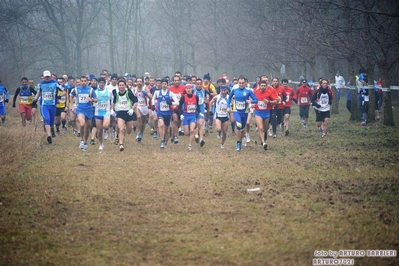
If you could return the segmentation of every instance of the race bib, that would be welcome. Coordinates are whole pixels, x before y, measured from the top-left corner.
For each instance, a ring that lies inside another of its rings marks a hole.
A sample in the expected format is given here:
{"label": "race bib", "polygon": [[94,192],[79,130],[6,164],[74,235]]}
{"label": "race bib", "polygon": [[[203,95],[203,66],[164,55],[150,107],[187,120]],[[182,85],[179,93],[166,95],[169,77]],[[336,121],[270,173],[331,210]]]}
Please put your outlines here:
{"label": "race bib", "polygon": [[146,99],[141,98],[139,99],[138,100],[138,104],[142,106],[145,106],[146,105],[145,100]]}
{"label": "race bib", "polygon": [[29,96],[20,96],[20,103],[25,104],[27,104],[29,101]]}
{"label": "race bib", "polygon": [[44,92],[42,96],[44,100],[53,100],[54,98],[54,94],[51,92]]}
{"label": "race bib", "polygon": [[204,103],[204,97],[199,97],[199,105],[205,104]]}
{"label": "race bib", "polygon": [[190,113],[195,113],[196,109],[196,105],[192,104],[190,105],[188,105],[187,108],[187,112]]}
{"label": "race bib", "polygon": [[369,96],[368,95],[364,95],[364,101],[369,101]]}
{"label": "race bib", "polygon": [[322,106],[327,106],[329,102],[329,99],[327,95],[322,95],[320,98],[319,104]]}
{"label": "race bib", "polygon": [[286,102],[289,102],[290,98],[290,95],[287,95],[286,98]]}
{"label": "race bib", "polygon": [[128,107],[128,101],[125,99],[121,99],[119,103],[120,103],[121,110],[126,110]]}
{"label": "race bib", "polygon": [[96,104],[98,105],[96,106],[98,110],[106,110],[108,105],[109,104],[102,102]]}
{"label": "race bib", "polygon": [[170,106],[165,102],[167,101],[161,101],[160,104],[160,110],[163,111],[168,111],[170,110]]}
{"label": "race bib", "polygon": [[0,95],[0,102],[3,102],[4,100],[4,96],[2,95]]}
{"label": "race bib", "polygon": [[236,109],[239,110],[244,110],[245,108],[245,101],[236,101]]}
{"label": "race bib", "polygon": [[301,97],[300,100],[301,103],[308,103],[308,97]]}
{"label": "race bib", "polygon": [[258,107],[261,111],[262,110],[266,109],[266,103],[262,101],[259,101],[258,103]]}
{"label": "race bib", "polygon": [[79,94],[78,97],[78,102],[81,103],[87,103],[89,102],[87,98],[89,95],[87,94]]}
{"label": "race bib", "polygon": [[222,115],[227,115],[227,105],[222,105],[221,107],[220,105],[219,114]]}
{"label": "race bib", "polygon": [[59,103],[65,103],[66,101],[66,96],[64,95],[65,96],[61,96],[60,100],[59,98]]}

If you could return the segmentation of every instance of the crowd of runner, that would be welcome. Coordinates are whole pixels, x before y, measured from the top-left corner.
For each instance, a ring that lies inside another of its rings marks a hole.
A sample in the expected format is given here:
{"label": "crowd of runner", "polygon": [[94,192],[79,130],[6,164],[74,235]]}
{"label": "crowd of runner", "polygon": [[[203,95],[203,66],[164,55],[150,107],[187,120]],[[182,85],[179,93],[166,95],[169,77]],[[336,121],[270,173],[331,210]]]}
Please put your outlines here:
{"label": "crowd of runner", "polygon": [[[270,80],[267,75],[262,75],[252,87],[245,76],[234,77],[231,82],[225,73],[213,85],[209,74],[204,75],[202,79],[195,76],[183,75],[177,71],[173,77],[153,78],[147,71],[143,77],[126,74],[122,76],[110,74],[104,69],[98,78],[92,74],[75,78],[67,75],[57,76],[46,70],[43,74],[41,82],[35,87],[33,79],[22,78],[12,100],[12,107],[18,106],[22,121],[22,125],[26,126],[26,120],[36,123],[37,118],[42,119],[44,129],[47,135],[47,142],[51,145],[55,136],[66,133],[69,125],[71,132],[79,137],[79,148],[84,151],[88,150],[89,144],[94,145],[98,144],[98,149],[103,151],[107,138],[111,143],[118,145],[120,152],[125,150],[125,135],[136,131],[136,142],[142,142],[147,124],[153,139],[159,139],[160,149],[165,149],[169,142],[177,144],[180,136],[189,136],[188,150],[191,151],[195,141],[202,148],[205,144],[205,138],[214,128],[220,143],[220,148],[224,149],[228,129],[231,128],[232,133],[236,138],[236,150],[239,151],[251,141],[249,133],[252,118],[254,118],[261,145],[264,150],[268,150],[267,137],[277,138],[278,127],[282,130],[285,136],[289,135],[291,108],[293,101],[299,105],[299,113],[304,129],[308,124],[310,107],[313,106],[316,116],[316,124],[323,138],[327,135],[330,115],[330,106],[334,96],[327,79],[321,78],[317,87],[310,87],[306,79],[302,79],[300,86],[294,91],[288,84],[288,79],[279,80],[276,76]],[[10,94],[0,81],[0,116],[3,124],[6,116],[5,103],[10,102]],[[38,116],[37,107],[40,111]]]}

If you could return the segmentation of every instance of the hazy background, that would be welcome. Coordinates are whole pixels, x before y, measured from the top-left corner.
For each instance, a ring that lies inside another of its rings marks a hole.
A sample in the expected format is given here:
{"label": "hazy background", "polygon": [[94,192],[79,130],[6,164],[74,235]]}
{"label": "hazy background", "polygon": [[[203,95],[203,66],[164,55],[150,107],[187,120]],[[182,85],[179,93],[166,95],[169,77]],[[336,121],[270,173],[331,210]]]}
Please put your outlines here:
{"label": "hazy background", "polygon": [[368,71],[371,79],[383,78],[385,84],[398,85],[399,33],[399,5],[397,0],[338,0],[334,1],[320,0],[245,0],[62,0],[1,0],[0,5],[0,78],[12,91],[23,75],[38,81],[45,68],[58,75],[65,74],[76,76],[92,73],[98,76],[102,69],[108,69],[110,73],[143,75],[147,71],[154,77],[171,75],[176,71],[201,77],[209,72],[214,82],[225,71],[230,78],[234,75],[245,75],[252,81],[259,75],[264,74],[298,80],[300,75],[315,79],[322,76],[332,79],[338,69],[347,81],[362,68]]}

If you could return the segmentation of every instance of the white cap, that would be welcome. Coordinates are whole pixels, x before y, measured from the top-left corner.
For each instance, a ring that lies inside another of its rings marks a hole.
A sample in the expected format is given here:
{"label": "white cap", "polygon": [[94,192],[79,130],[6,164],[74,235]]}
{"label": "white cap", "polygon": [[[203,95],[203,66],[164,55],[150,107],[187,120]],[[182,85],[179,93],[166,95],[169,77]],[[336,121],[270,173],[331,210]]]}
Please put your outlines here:
{"label": "white cap", "polygon": [[51,77],[51,72],[49,70],[45,70],[43,73],[44,78],[45,77],[47,76]]}

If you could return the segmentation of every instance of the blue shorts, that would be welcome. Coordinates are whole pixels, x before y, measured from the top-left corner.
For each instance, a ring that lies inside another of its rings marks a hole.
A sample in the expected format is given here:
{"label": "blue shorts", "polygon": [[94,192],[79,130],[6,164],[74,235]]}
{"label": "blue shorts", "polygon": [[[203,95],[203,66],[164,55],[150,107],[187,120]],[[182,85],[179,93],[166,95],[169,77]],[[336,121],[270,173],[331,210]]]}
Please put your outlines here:
{"label": "blue shorts", "polygon": [[56,111],[56,106],[54,105],[41,105],[41,111],[45,124],[45,125],[54,126],[54,122]]}
{"label": "blue shorts", "polygon": [[233,112],[234,117],[236,125],[236,129],[239,130],[241,130],[245,128],[248,116],[248,113],[243,113]]}
{"label": "blue shorts", "polygon": [[167,127],[171,126],[170,125],[171,117],[171,115],[158,115],[158,120],[162,120],[164,121],[164,125]]}
{"label": "blue shorts", "polygon": [[255,116],[258,116],[262,118],[263,120],[271,118],[270,117],[270,110],[255,110],[254,113]]}
{"label": "blue shorts", "polygon": [[6,116],[6,110],[5,106],[0,105],[0,116]]}
{"label": "blue shorts", "polygon": [[93,117],[93,111],[90,107],[90,109],[85,109],[77,108],[76,111],[76,115],[84,115],[86,120],[91,120]]}
{"label": "blue shorts", "polygon": [[196,123],[196,114],[184,114],[184,118],[182,123],[184,127],[185,126],[190,125],[192,123]]}

